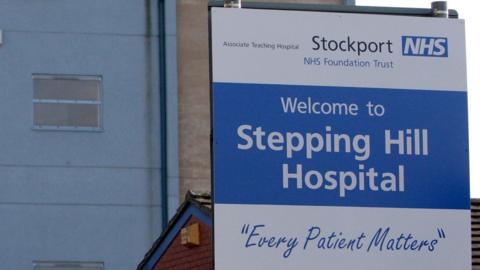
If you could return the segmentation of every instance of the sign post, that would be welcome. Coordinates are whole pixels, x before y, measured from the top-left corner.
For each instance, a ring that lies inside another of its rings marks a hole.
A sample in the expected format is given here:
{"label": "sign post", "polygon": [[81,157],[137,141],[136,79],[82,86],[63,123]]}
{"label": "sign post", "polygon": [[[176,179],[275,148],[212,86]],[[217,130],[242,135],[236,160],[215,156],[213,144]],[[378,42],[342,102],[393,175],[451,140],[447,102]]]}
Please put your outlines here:
{"label": "sign post", "polygon": [[297,270],[322,268],[331,270],[350,269],[445,269],[471,269],[466,74],[464,24],[462,20],[417,17],[302,11],[213,8],[211,12],[212,101],[215,270],[276,269]]}

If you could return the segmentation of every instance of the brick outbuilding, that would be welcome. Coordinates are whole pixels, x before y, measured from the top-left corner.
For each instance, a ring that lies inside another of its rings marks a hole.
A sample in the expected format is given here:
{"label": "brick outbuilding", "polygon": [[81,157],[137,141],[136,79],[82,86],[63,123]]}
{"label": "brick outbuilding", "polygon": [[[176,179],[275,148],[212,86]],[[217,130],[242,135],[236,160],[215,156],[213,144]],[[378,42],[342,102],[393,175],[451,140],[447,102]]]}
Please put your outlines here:
{"label": "brick outbuilding", "polygon": [[[188,191],[185,202],[179,208],[176,214],[171,220],[162,234],[155,242],[138,266],[137,270],[213,270],[212,241],[211,198],[209,194],[198,194]],[[195,239],[187,239],[192,236]]]}

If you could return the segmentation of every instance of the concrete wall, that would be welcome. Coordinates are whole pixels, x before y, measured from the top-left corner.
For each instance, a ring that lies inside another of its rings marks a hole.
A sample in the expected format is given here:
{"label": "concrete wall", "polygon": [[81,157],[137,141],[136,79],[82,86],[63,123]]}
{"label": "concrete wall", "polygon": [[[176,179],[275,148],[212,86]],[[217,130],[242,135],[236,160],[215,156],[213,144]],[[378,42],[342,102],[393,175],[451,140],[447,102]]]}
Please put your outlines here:
{"label": "concrete wall", "polygon": [[[161,229],[160,219],[161,215],[159,173],[159,123],[158,28],[156,1],[106,0],[20,0],[2,0],[0,4],[0,27],[3,31],[3,43],[0,47],[0,121],[1,125],[0,136],[0,269],[33,269],[32,261],[104,261],[106,269],[134,269]],[[32,131],[33,73],[95,75],[103,76],[103,132]],[[170,181],[175,209],[178,199],[178,175],[175,171],[176,141],[174,137],[169,155],[172,159]],[[169,16],[170,39],[176,40],[175,17]],[[170,79],[166,89],[173,93],[176,91],[176,78]],[[167,70],[167,76],[176,77],[176,71]],[[175,1],[167,1],[174,11]],[[170,42],[168,48],[175,47],[175,42]],[[177,121],[174,113],[169,121]],[[173,65],[177,61],[173,58],[169,60]]]}
{"label": "concrete wall", "polygon": [[[177,29],[178,51],[178,77],[179,83],[178,87],[179,113],[179,138],[180,194],[185,194],[187,190],[210,191],[210,151],[209,138],[210,134],[209,95],[209,69],[208,34],[208,0],[177,0]],[[263,0],[262,2],[297,3],[310,3],[341,4],[345,1],[337,0]]]}

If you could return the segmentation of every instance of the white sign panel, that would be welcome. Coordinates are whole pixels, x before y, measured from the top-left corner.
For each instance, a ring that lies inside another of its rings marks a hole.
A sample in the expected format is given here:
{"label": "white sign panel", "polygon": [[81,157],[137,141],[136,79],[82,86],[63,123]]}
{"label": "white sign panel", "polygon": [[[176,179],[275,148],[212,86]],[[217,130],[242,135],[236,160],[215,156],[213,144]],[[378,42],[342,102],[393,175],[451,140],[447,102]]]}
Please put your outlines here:
{"label": "white sign panel", "polygon": [[458,20],[396,16],[313,12],[211,8],[214,207],[214,230],[215,270],[272,269],[303,270],[318,268],[333,270],[354,269],[400,270],[407,269],[471,269],[466,80],[464,21]]}

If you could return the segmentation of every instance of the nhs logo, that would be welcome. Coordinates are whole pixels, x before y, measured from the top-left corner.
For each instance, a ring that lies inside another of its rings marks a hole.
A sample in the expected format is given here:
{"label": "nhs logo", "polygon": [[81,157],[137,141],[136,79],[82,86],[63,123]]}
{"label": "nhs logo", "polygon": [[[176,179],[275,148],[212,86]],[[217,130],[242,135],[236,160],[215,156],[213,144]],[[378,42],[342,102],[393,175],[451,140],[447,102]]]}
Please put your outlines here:
{"label": "nhs logo", "polygon": [[448,57],[448,39],[444,37],[436,37],[414,36],[402,36],[402,54],[406,56],[420,56],[443,57]]}

